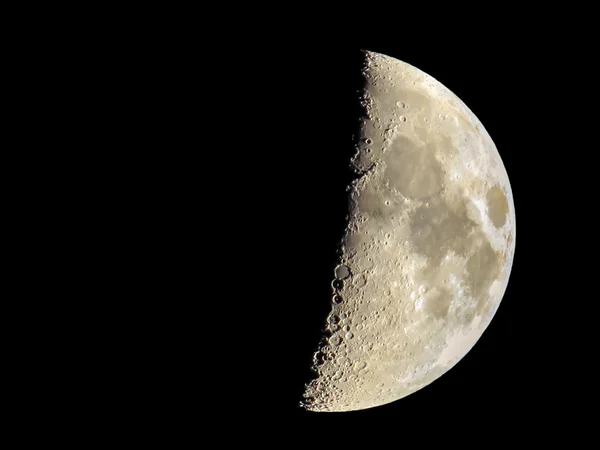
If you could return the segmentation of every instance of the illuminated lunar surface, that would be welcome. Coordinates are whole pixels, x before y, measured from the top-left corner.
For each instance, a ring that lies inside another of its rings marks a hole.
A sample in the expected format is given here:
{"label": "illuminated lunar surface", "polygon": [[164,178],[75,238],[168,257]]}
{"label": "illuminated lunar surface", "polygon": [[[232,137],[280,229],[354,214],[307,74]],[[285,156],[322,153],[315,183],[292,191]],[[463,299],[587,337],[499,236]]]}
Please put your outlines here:
{"label": "illuminated lunar surface", "polygon": [[497,149],[481,123],[459,98],[432,77],[408,64],[381,54],[367,52],[364,73],[367,84],[362,100],[366,113],[361,126],[361,138],[351,163],[359,176],[349,188],[349,219],[341,243],[339,266],[335,269],[331,312],[326,321],[323,341],[313,360],[314,379],[307,384],[301,405],[311,411],[346,411],[370,408],[400,399],[424,387],[452,368],[476,343],[492,319],[505,292],[512,264],[515,245],[515,211],[508,177]]}

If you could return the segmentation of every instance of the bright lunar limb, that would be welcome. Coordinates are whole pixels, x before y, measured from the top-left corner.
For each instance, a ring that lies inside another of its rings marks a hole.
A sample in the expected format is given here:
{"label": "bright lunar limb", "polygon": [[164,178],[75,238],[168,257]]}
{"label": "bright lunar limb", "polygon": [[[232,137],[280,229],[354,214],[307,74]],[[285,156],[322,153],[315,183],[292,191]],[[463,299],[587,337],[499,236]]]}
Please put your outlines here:
{"label": "bright lunar limb", "polygon": [[512,266],[515,244],[515,211],[508,177],[497,149],[481,123],[459,98],[435,79],[411,65],[381,54],[366,52],[365,78],[366,86],[362,101],[365,110],[359,143],[351,163],[359,177],[351,184],[349,220],[342,240],[339,264],[334,274],[331,312],[327,318],[323,340],[313,359],[315,378],[307,384],[301,405],[311,411],[347,411],[369,408],[395,401],[424,387],[449,370],[472,348],[492,319],[504,294]]}

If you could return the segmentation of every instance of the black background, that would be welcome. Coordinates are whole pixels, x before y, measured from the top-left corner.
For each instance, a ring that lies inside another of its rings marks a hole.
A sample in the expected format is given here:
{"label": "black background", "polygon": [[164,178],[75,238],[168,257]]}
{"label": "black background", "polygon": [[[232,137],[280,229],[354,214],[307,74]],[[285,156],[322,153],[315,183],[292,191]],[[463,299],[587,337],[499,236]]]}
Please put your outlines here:
{"label": "black background", "polygon": [[[376,27],[393,29],[394,35],[379,42],[363,40],[356,45],[341,35],[328,43],[314,37],[310,24],[287,32],[247,21],[248,28],[209,30],[201,40],[195,32],[212,19],[208,16],[190,26],[143,20],[146,31],[128,26],[106,46],[110,29],[95,33],[93,42],[79,41],[79,33],[65,33],[66,44],[50,45],[49,56],[34,73],[57,98],[43,103],[50,109],[56,104],[70,110],[57,128],[76,151],[65,160],[64,169],[82,180],[65,179],[65,191],[82,195],[66,205],[76,219],[58,223],[69,237],[81,233],[74,246],[99,268],[62,250],[63,240],[49,236],[58,249],[48,253],[50,267],[55,254],[72,258],[73,271],[60,269],[66,284],[75,288],[76,307],[58,313],[83,330],[62,329],[69,344],[82,346],[64,355],[75,367],[66,374],[59,359],[33,372],[40,379],[56,368],[60,377],[83,405],[106,413],[106,423],[167,422],[202,432],[205,417],[221,419],[233,435],[232,417],[245,424],[260,421],[261,434],[276,434],[279,422],[306,418],[324,423],[335,419],[392,417],[401,432],[421,424],[430,435],[448,421],[461,442],[463,428],[484,420],[504,425],[559,424],[593,413],[596,380],[597,286],[597,92],[596,53],[591,38],[568,31],[559,20],[540,33],[535,27],[545,19],[536,16],[516,36],[512,20],[503,24],[501,32],[482,34],[468,28],[462,37],[451,22],[436,37],[424,23],[419,33],[403,34],[402,23],[382,19],[354,32],[366,36]],[[360,112],[355,92],[360,88],[361,48],[383,53],[416,66],[448,87],[476,114],[496,144],[512,185],[516,212],[516,252],[507,291],[492,322],[477,344],[455,367],[428,386],[397,402],[366,410],[343,413],[309,413],[298,407],[328,310],[336,248],[346,221],[347,187],[353,176],[347,167]],[[52,309],[64,290],[43,293],[43,303]],[[56,157],[48,148],[63,145],[63,137],[43,143],[43,154]],[[346,428],[330,437],[337,444],[352,437]],[[47,382],[58,400],[47,407],[62,406],[62,391]],[[329,427],[305,429],[312,435],[328,431]],[[83,340],[86,328],[98,344]],[[83,188],[86,178],[93,187],[93,196]],[[59,98],[68,90],[74,101]],[[55,55],[64,51],[65,64]],[[50,175],[62,182],[62,173]]]}

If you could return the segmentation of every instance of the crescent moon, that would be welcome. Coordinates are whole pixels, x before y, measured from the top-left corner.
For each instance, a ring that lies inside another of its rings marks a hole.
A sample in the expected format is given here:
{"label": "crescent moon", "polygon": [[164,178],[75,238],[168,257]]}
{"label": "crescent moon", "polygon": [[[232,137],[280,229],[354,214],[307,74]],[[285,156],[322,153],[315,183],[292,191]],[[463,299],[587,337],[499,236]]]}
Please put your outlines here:
{"label": "crescent moon", "polygon": [[371,408],[398,400],[430,384],[454,366],[472,348],[488,326],[498,308],[508,283],[515,249],[515,214],[512,190],[503,162],[489,134],[470,109],[453,93],[434,78],[406,63],[378,53],[367,52],[363,73],[367,84],[361,99],[365,113],[361,125],[361,136],[350,164],[358,175],[350,187],[348,223],[341,242],[340,259],[333,276],[331,310],[325,324],[323,340],[313,358],[314,378],[306,385],[301,406],[310,411],[347,411]]}

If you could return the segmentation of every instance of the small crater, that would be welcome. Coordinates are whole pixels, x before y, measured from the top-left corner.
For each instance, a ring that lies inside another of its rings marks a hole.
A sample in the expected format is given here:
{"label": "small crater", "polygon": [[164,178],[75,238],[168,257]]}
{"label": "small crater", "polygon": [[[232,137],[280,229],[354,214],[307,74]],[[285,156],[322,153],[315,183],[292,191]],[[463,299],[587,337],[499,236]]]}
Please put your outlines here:
{"label": "small crater", "polygon": [[329,340],[330,344],[334,346],[334,347],[339,345],[342,341],[342,340],[341,336],[337,335],[333,335]]}
{"label": "small crater", "polygon": [[340,323],[340,319],[337,315],[333,315],[329,317],[328,322],[332,325],[336,326]]}
{"label": "small crater", "polygon": [[338,280],[343,280],[349,277],[350,275],[350,270],[347,266],[342,264],[343,265],[338,265],[335,270],[335,275]]}
{"label": "small crater", "polygon": [[367,362],[363,361],[355,364],[355,370],[358,371],[365,369],[367,366]]}
{"label": "small crater", "polygon": [[360,274],[362,275],[357,276],[354,281],[354,286],[358,288],[361,288],[365,286],[367,282],[367,276],[364,274]]}

